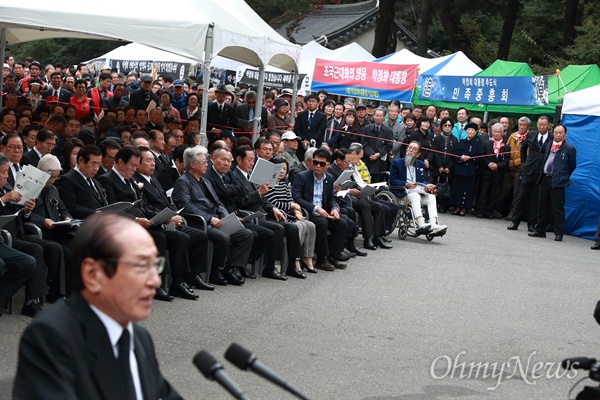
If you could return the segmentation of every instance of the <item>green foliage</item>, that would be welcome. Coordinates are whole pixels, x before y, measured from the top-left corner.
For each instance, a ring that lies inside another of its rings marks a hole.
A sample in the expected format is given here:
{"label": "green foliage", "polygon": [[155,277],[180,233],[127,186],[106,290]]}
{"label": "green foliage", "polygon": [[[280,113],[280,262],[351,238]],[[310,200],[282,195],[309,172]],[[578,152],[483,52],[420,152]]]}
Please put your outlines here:
{"label": "green foliage", "polygon": [[35,60],[39,61],[42,65],[60,62],[66,65],[75,65],[80,62],[92,59],[126,43],[121,41],[113,41],[82,39],[49,39],[29,42],[13,45],[7,53],[13,55],[16,60],[24,61],[26,57],[31,57]]}
{"label": "green foliage", "polygon": [[582,25],[577,28],[577,36],[574,45],[566,49],[566,54],[578,64],[592,64],[597,63],[600,67],[600,48],[598,42],[600,35],[600,5],[596,4],[588,4],[584,6],[584,15]]}

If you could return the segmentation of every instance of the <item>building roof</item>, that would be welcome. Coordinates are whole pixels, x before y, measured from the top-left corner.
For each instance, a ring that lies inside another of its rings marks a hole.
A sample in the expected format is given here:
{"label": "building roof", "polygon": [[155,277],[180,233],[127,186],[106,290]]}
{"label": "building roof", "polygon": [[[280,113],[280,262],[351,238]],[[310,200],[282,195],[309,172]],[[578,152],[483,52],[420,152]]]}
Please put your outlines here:
{"label": "building roof", "polygon": [[[350,4],[328,4],[317,10],[311,11],[301,20],[289,39],[293,42],[302,45],[314,41],[330,49],[335,49],[352,42],[354,38],[364,32],[375,28],[378,14],[378,0],[368,0]],[[414,51],[416,47],[416,38],[396,18],[394,21],[398,39],[404,42],[404,47]],[[275,30],[283,36],[287,37],[286,29],[296,21],[288,21]]]}

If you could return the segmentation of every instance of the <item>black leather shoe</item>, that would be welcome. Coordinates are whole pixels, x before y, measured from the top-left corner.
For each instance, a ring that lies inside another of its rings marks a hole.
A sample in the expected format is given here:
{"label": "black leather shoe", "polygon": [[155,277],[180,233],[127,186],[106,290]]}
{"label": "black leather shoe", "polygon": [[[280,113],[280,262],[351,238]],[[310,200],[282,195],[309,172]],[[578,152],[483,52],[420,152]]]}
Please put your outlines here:
{"label": "black leather shoe", "polygon": [[188,278],[187,282],[188,286],[196,288],[200,290],[205,290],[210,291],[214,290],[214,286],[206,283],[203,281],[199,275],[196,276],[191,278]]}
{"label": "black leather shoe", "polygon": [[22,311],[21,309],[21,314],[32,318],[39,313],[43,309],[37,299],[35,300],[29,304],[23,304]]}
{"label": "black leather shoe", "polygon": [[592,250],[600,250],[600,241],[596,241],[591,247]]}
{"label": "black leather shoe", "polygon": [[545,232],[541,232],[533,231],[534,232],[529,232],[528,235],[529,237],[533,237],[546,238],[546,234]]}
{"label": "black leather shoe", "polygon": [[241,274],[241,273],[238,268],[236,268],[234,267],[231,271],[234,276],[240,280],[241,280],[243,284],[245,283],[245,279]]}
{"label": "black leather shoe", "polygon": [[392,240],[384,236],[381,236],[382,240],[387,243],[391,243],[392,241]]}
{"label": "black leather shoe", "polygon": [[312,273],[314,274],[318,273],[318,270],[315,268],[309,269],[311,268],[306,268],[306,270],[308,273]]}
{"label": "black leather shoe", "polygon": [[198,299],[199,296],[195,294],[191,288],[190,289],[184,281],[180,283],[175,285],[171,285],[169,292],[170,295],[180,297],[184,299],[194,300]]}
{"label": "black leather shoe", "polygon": [[297,268],[288,268],[288,270],[286,273],[287,276],[289,276],[301,279],[305,279],[308,277],[300,270],[295,269]]}
{"label": "black leather shoe", "polygon": [[364,248],[368,250],[376,250],[376,248],[377,248],[373,242],[373,240],[369,237],[370,238],[365,238],[363,244],[363,248]]}
{"label": "black leather shoe", "polygon": [[353,248],[353,253],[357,255],[358,256],[362,257],[366,257],[367,255],[367,253],[362,251],[357,248],[355,248],[354,250]]}
{"label": "black leather shoe", "polygon": [[358,255],[355,252],[348,249],[345,249],[344,252],[346,254],[350,257],[348,258],[354,258]]}
{"label": "black leather shoe", "polygon": [[327,258],[325,258],[317,260],[315,267],[315,268],[327,271],[334,271],[335,269],[335,267],[331,264]]}
{"label": "black leather shoe", "polygon": [[350,257],[346,252],[342,250],[342,252],[335,258],[337,258],[342,261],[347,261],[351,258]]}
{"label": "black leather shoe", "polygon": [[256,275],[254,273],[248,272],[246,268],[244,267],[240,267],[239,270],[242,277],[246,279],[256,279]]}
{"label": "black leather shoe", "polygon": [[555,234],[555,236],[554,240],[557,241],[562,241],[563,239],[563,234]]}
{"label": "black leather shoe", "polygon": [[519,224],[518,222],[514,222],[514,221],[506,228],[509,230],[518,230]]}
{"label": "black leather shoe", "polygon": [[210,283],[222,286],[227,286],[227,281],[223,275],[221,271],[216,271],[211,274],[209,281]]}
{"label": "black leather shoe", "polygon": [[224,270],[223,275],[227,281],[228,284],[238,286],[244,285],[242,284],[245,283],[241,280],[234,274],[230,271],[225,271]]}
{"label": "black leather shoe", "polygon": [[267,269],[263,270],[262,277],[278,280],[286,281],[287,277],[286,276],[281,274],[274,269]]}
{"label": "black leather shoe", "polygon": [[155,300],[164,301],[170,302],[174,300],[174,297],[168,294],[162,287],[158,287],[157,289],[156,287],[156,293],[154,297]]}
{"label": "black leather shoe", "polygon": [[340,261],[343,261],[333,257],[329,257],[328,259],[331,265],[332,265],[337,269],[346,269],[348,265]]}
{"label": "black leather shoe", "polygon": [[528,232],[533,232],[537,231],[535,229],[535,224],[529,224],[528,222]]}
{"label": "black leather shoe", "polygon": [[383,241],[382,237],[377,237],[376,236],[375,241],[378,247],[385,249],[391,249],[394,247],[387,244]]}

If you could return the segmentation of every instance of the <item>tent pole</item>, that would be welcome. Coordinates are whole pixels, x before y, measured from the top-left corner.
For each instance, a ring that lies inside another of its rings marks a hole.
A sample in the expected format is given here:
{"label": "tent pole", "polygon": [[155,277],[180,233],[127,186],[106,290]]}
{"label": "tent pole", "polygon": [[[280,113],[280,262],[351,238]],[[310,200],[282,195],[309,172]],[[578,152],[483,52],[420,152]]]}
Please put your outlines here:
{"label": "tent pole", "polygon": [[[0,28],[0,58],[2,61],[2,63],[4,63],[5,57],[6,35],[6,28],[2,27],[4,28]],[[4,71],[2,68],[0,71],[0,84],[4,82]],[[0,109],[2,109],[3,105],[3,96],[0,96]]]}
{"label": "tent pole", "polygon": [[264,84],[265,66],[261,59],[258,66],[259,72],[257,91],[257,100],[255,105],[253,125],[252,126],[252,134],[251,138],[253,143],[257,141],[260,135],[261,124],[262,106],[262,96],[264,89]]}
{"label": "tent pole", "polygon": [[213,37],[214,23],[210,23],[208,28],[204,52],[203,67],[203,77],[202,100],[201,109],[202,111],[201,116],[200,139],[200,145],[207,146],[207,121],[208,93],[210,82],[210,66],[212,61],[213,51]]}
{"label": "tent pole", "polygon": [[487,109],[484,113],[483,122],[487,123],[488,119],[488,113]]}
{"label": "tent pole", "polygon": [[293,71],[294,74],[293,79],[293,86],[292,90],[293,90],[291,106],[291,112],[290,119],[291,123],[295,123],[295,119],[294,115],[296,103],[297,93],[297,87],[298,77],[299,79],[298,71]]}

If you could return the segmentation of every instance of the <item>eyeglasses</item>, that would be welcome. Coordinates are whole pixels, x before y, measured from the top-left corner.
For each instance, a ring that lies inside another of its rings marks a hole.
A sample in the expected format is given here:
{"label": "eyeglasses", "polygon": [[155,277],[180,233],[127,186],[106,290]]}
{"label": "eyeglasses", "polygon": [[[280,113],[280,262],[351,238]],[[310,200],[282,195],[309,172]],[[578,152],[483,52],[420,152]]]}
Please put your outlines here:
{"label": "eyeglasses", "polygon": [[442,126],[448,127],[452,127],[452,124],[448,123],[447,123]]}
{"label": "eyeglasses", "polygon": [[140,261],[136,262],[111,258],[106,261],[116,264],[120,263],[130,265],[134,267],[136,273],[141,274],[148,274],[154,271],[158,274],[160,274],[163,272],[166,261],[165,257],[160,256],[152,260]]}
{"label": "eyeglasses", "polygon": [[57,147],[56,143],[44,142],[42,144],[47,147],[50,148],[55,148]]}
{"label": "eyeglasses", "polygon": [[23,146],[15,145],[6,145],[5,147],[10,149],[13,150],[21,151],[25,148]]}
{"label": "eyeglasses", "polygon": [[178,135],[172,135],[176,138],[182,138],[185,136],[182,134]]}
{"label": "eyeglasses", "polygon": [[328,163],[324,161],[317,161],[313,160],[312,163],[313,165],[318,166],[322,168],[326,167]]}

